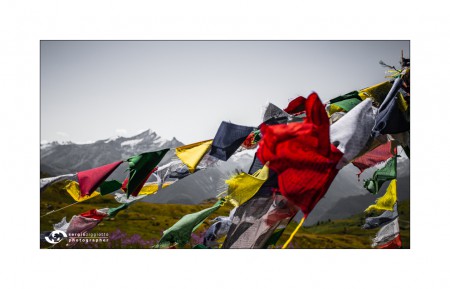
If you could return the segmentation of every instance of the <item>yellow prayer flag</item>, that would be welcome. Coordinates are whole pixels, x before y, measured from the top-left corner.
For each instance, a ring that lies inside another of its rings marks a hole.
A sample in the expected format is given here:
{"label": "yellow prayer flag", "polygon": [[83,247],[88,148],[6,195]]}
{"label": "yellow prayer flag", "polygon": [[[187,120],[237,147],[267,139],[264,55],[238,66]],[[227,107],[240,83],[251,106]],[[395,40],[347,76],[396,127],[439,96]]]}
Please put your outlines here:
{"label": "yellow prayer flag", "polygon": [[252,175],[245,173],[241,173],[232,177],[225,181],[228,185],[228,195],[230,199],[230,203],[237,207],[241,205],[247,201],[255,195],[264,183],[268,178],[269,174],[269,168],[266,164],[263,168],[257,171]]}
{"label": "yellow prayer flag", "polygon": [[395,203],[397,202],[397,180],[393,179],[390,183],[387,189],[385,194],[381,197],[377,199],[375,205],[371,205],[364,211],[367,212],[379,210],[385,211],[386,210],[393,211]]}
{"label": "yellow prayer flag", "polygon": [[408,105],[403,95],[401,94],[403,93],[399,93],[398,95],[397,102],[398,107],[399,105],[400,110],[404,112],[407,111],[408,107]]}
{"label": "yellow prayer flag", "polygon": [[328,113],[329,117],[336,112],[341,112],[345,110],[343,108],[339,106],[334,104],[330,104],[329,108],[329,112]]}
{"label": "yellow prayer flag", "polygon": [[385,81],[387,82],[380,83],[376,85],[363,89],[359,91],[359,95],[362,100],[364,100],[367,98],[371,98],[371,99],[379,104],[381,104],[383,100],[387,95],[391,89],[392,85],[389,81]]}
{"label": "yellow prayer flag", "polygon": [[95,190],[91,195],[87,195],[83,197],[81,197],[81,193],[78,182],[72,181],[70,183],[66,185],[65,189],[67,192],[75,201],[80,202],[84,201],[86,200],[97,196],[101,194]]}
{"label": "yellow prayer flag", "polygon": [[175,152],[177,156],[189,169],[190,173],[194,172],[197,166],[203,157],[210,148],[212,144],[213,140],[204,141],[195,143],[183,146],[176,148]]}
{"label": "yellow prayer flag", "polygon": [[[139,195],[150,195],[156,193],[158,190],[158,183],[152,183],[144,185],[142,189],[140,190]],[[172,184],[174,182],[167,182],[162,185],[162,188],[164,188]]]}

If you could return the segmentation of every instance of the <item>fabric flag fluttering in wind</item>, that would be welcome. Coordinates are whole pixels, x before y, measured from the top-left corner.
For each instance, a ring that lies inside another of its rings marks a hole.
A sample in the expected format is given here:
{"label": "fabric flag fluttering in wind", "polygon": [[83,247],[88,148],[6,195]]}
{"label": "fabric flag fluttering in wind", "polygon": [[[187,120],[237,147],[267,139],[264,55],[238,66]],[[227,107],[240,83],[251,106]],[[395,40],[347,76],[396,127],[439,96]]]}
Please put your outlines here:
{"label": "fabric flag fluttering in wind", "polygon": [[177,243],[181,247],[188,243],[190,239],[192,233],[214,212],[222,206],[225,201],[224,199],[221,199],[211,207],[195,213],[189,214],[184,216],[177,222],[171,227],[163,232],[163,235],[158,244],[155,248],[163,248],[168,246],[173,243]]}
{"label": "fabric flag fluttering in wind", "polygon": [[163,158],[170,149],[163,149],[163,150],[152,152],[143,153],[132,157],[127,160],[129,164],[129,176],[127,186],[127,196],[137,196],[140,190],[150,176],[154,169]]}
{"label": "fabric flag fluttering in wind", "polygon": [[330,130],[330,141],[335,146],[344,154],[336,167],[339,169],[346,165],[354,159],[364,148],[368,141],[375,122],[375,118],[372,106],[372,102],[370,99],[366,99],[351,110],[337,122],[331,125]]}
{"label": "fabric flag fluttering in wind", "polygon": [[378,105],[380,105],[388,94],[391,88],[392,88],[392,84],[388,81],[382,83],[380,83],[376,85],[360,90],[359,95],[362,100],[365,100],[366,98],[370,98]]}
{"label": "fabric flag fluttering in wind", "polygon": [[65,188],[65,189],[67,192],[75,201],[80,202],[84,201],[86,200],[100,195],[100,193],[96,191],[95,191],[89,195],[83,196],[81,196],[81,191],[78,183],[74,181],[72,181],[66,185]]}
{"label": "fabric flag fluttering in wind", "polygon": [[95,191],[108,177],[123,161],[118,161],[113,163],[91,169],[79,172],[77,174],[78,179],[81,192],[81,196],[89,195]]}
{"label": "fabric flag fluttering in wind", "polygon": [[365,211],[365,212],[369,212],[379,210],[393,211],[395,205],[397,201],[397,180],[393,179],[389,185],[387,189],[385,194],[381,197],[377,199],[375,204],[374,205],[370,205]]}
{"label": "fabric flag fluttering in wind", "polygon": [[214,138],[212,145],[211,150],[209,154],[221,160],[227,161],[231,156],[239,147],[243,143],[247,137],[255,128],[239,125],[238,125],[223,121],[220,126]]}
{"label": "fabric flag fluttering in wind", "polygon": [[109,215],[107,214],[108,210],[107,207],[106,209],[92,209],[86,212],[80,214],[80,216],[87,218],[92,218],[97,220],[101,220]]}
{"label": "fabric flag fluttering in wind", "polygon": [[226,239],[223,244],[222,248],[242,249],[261,248],[265,248],[267,244],[274,232],[279,226],[292,218],[299,210],[282,195],[274,195],[270,194],[257,195],[241,206],[237,207],[234,217]]}
{"label": "fabric flag fluttering in wind", "polygon": [[377,249],[396,249],[401,248],[402,244],[400,236],[400,234],[398,234],[394,239],[386,243],[376,246]]}
{"label": "fabric flag fluttering in wind", "polygon": [[384,182],[391,180],[396,179],[397,175],[397,159],[395,155],[394,157],[393,157],[387,161],[384,167],[375,171],[371,179],[365,180],[364,183],[364,188],[366,188],[369,192],[373,194],[377,194]]}
{"label": "fabric flag fluttering in wind", "polygon": [[210,226],[207,230],[204,237],[203,244],[205,246],[210,248],[218,245],[219,240],[225,236],[227,234],[232,222],[231,220],[233,216],[236,209],[235,207],[230,213],[229,216],[223,216],[217,217],[212,221],[216,222]]}
{"label": "fabric flag fluttering in wind", "polygon": [[190,173],[193,173],[196,169],[197,166],[203,157],[208,151],[211,147],[213,140],[204,141],[195,143],[183,146],[176,148],[175,153],[180,160],[188,167]]}
{"label": "fabric flag fluttering in wind", "polygon": [[230,203],[237,207],[241,205],[247,201],[255,195],[259,190],[264,183],[268,179],[269,173],[269,166],[265,166],[256,172],[252,175],[245,173],[241,173],[232,177],[225,181],[228,186],[228,195],[230,198]]}
{"label": "fabric flag fluttering in wind", "polygon": [[[351,100],[351,99],[355,99],[361,101],[363,101],[362,100],[359,95],[359,92],[357,91],[353,91],[348,93],[332,99],[330,100],[329,101],[330,104],[337,103],[344,101]],[[345,111],[350,111],[350,109],[349,109]]]}
{"label": "fabric flag fluttering in wind", "polygon": [[385,244],[393,240],[400,234],[400,230],[398,222],[398,218],[396,218],[396,219],[389,223],[383,226],[378,232],[376,236],[373,240],[372,247],[377,247],[381,245]]}
{"label": "fabric flag fluttering in wind", "polygon": [[286,112],[275,105],[271,103],[268,103],[263,114],[262,122],[264,123],[272,119],[282,118],[286,118],[289,117],[289,113]]}
{"label": "fabric flag fluttering in wind", "polygon": [[101,184],[99,188],[100,188],[100,192],[102,196],[105,195],[109,194],[120,189],[121,189],[122,185],[123,184],[116,180],[112,180],[110,181],[106,181]]}
{"label": "fabric flag fluttering in wind", "polygon": [[384,211],[381,215],[374,217],[370,217],[366,218],[365,223],[362,227],[364,229],[371,229],[379,227],[394,220],[394,219],[398,218],[397,203],[394,206],[393,211],[388,211],[390,210]]}
{"label": "fabric flag fluttering in wind", "polygon": [[336,101],[334,102],[330,101],[330,103],[327,107],[328,113],[330,116],[335,113],[338,112],[348,112],[352,110],[355,106],[359,105],[362,101],[356,92],[355,94],[348,94],[348,98],[345,99],[340,101]]}
{"label": "fabric flag fluttering in wind", "polygon": [[398,97],[397,93],[401,85],[401,78],[397,78],[388,94],[379,108],[377,116],[376,115],[375,125],[372,131],[372,136],[376,137],[377,135],[382,134],[392,134],[405,132],[410,130],[409,122],[405,118],[397,103],[398,101]]}
{"label": "fabric flag fluttering in wind", "polygon": [[343,154],[334,145],[330,144],[329,120],[322,103],[316,93],[312,93],[306,101],[305,107],[307,115],[304,122],[274,125],[270,126],[263,124],[261,130],[263,136],[256,155],[263,164],[269,162],[269,167],[278,174],[278,181],[281,194],[300,208],[306,217],[325,194],[338,171],[336,166]]}
{"label": "fabric flag fluttering in wind", "polygon": [[387,160],[392,157],[393,157],[393,155],[391,151],[391,142],[387,142],[383,144],[368,152],[352,161],[352,164],[357,167],[360,171],[359,175],[365,170],[375,165],[383,162]]}
{"label": "fabric flag fluttering in wind", "polygon": [[64,174],[66,175],[61,175],[59,176],[46,178],[40,179],[40,192],[43,192],[46,188],[55,183],[60,181],[67,180],[76,181],[76,174]]}
{"label": "fabric flag fluttering in wind", "polygon": [[297,114],[302,112],[305,111],[305,106],[306,100],[304,97],[300,96],[289,102],[288,106],[284,109],[284,111],[290,114]]}

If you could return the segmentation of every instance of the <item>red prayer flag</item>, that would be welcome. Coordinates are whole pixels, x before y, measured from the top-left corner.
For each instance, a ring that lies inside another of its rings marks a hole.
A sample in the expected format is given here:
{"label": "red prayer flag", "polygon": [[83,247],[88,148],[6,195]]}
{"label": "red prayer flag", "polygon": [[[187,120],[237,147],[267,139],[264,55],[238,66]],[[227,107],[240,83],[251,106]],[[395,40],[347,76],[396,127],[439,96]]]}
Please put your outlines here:
{"label": "red prayer flag", "polygon": [[330,144],[329,127],[329,120],[323,105],[316,93],[312,93],[305,102],[306,119],[301,123],[289,123],[269,126],[265,124],[261,125],[262,138],[257,152],[257,156],[263,164],[269,162],[269,167],[278,174],[278,180],[281,194],[299,207],[306,216],[311,212],[314,207],[325,194],[338,171],[335,167],[343,154],[334,145]]}
{"label": "red prayer flag", "polygon": [[360,171],[359,175],[365,170],[389,159],[389,158],[393,157],[393,155],[391,151],[391,142],[387,142],[357,158],[352,162]]}
{"label": "red prayer flag", "polygon": [[396,249],[401,248],[402,243],[401,242],[400,234],[398,234],[394,239],[385,244],[381,245],[375,248],[380,249]]}
{"label": "red prayer flag", "polygon": [[108,216],[106,213],[102,213],[102,212],[95,209],[92,209],[92,210],[82,213],[79,215],[88,218],[92,218],[97,220],[101,220],[105,217]]}
{"label": "red prayer flag", "polygon": [[107,178],[123,161],[118,161],[116,162],[99,167],[80,172],[77,173],[81,194],[82,197],[93,193],[97,187],[99,187],[101,183],[103,183]]}
{"label": "red prayer flag", "polygon": [[306,100],[304,97],[300,96],[296,98],[289,103],[287,108],[284,109],[284,111],[290,114],[296,114],[305,111],[305,106]]}

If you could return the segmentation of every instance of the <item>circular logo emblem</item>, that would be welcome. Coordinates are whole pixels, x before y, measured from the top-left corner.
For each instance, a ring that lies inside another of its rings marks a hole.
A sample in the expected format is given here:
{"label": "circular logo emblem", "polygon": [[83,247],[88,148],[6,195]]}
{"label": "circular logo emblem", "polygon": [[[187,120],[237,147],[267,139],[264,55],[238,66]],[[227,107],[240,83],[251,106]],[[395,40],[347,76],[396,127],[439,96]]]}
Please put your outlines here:
{"label": "circular logo emblem", "polygon": [[56,244],[63,240],[65,238],[67,238],[67,234],[63,231],[59,230],[54,230],[56,231],[52,231],[48,236],[45,236],[45,240],[49,243],[54,244]]}

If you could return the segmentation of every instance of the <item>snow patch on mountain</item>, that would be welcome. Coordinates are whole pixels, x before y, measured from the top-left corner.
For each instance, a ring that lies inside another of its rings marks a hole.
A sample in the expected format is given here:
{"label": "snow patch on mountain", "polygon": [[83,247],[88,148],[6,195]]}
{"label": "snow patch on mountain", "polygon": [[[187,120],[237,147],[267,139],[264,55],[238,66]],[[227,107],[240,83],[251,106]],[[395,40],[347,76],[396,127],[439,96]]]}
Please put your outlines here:
{"label": "snow patch on mountain", "polygon": [[134,140],[130,140],[122,142],[121,144],[122,148],[124,146],[129,146],[133,147],[137,145],[138,144],[144,140],[142,139],[138,139]]}

